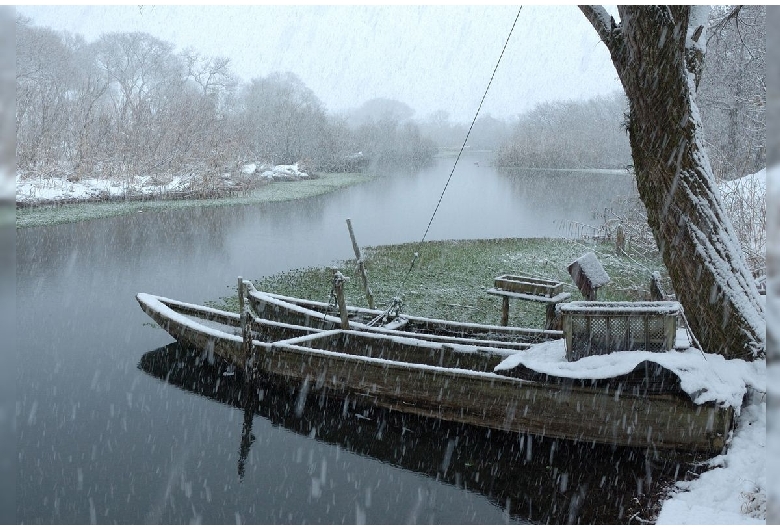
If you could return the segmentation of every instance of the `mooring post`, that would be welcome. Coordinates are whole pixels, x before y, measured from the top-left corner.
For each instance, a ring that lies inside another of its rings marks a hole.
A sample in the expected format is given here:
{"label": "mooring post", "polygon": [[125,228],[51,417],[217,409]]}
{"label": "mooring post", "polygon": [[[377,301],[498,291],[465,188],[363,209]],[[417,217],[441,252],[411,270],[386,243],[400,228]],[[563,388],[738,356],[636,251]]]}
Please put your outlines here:
{"label": "mooring post", "polygon": [[347,278],[342,275],[338,270],[334,275],[334,289],[341,319],[341,328],[345,330],[349,329],[349,324],[344,291],[344,283],[346,282]]}
{"label": "mooring post", "polygon": [[240,322],[242,330],[242,352],[241,356],[246,379],[251,378],[252,367],[251,366],[252,341],[251,330],[251,319],[248,314],[244,299],[245,295],[245,288],[243,279],[240,275],[238,278],[238,290]]}
{"label": "mooring post", "polygon": [[358,271],[361,277],[364,289],[366,293],[368,305],[370,309],[375,309],[373,294],[368,283],[367,273],[366,273],[361,253],[355,237],[350,217],[346,221],[353,248],[357,262]]}
{"label": "mooring post", "polygon": [[505,296],[502,296],[502,309],[501,322],[501,326],[508,326],[509,316],[509,297]]}

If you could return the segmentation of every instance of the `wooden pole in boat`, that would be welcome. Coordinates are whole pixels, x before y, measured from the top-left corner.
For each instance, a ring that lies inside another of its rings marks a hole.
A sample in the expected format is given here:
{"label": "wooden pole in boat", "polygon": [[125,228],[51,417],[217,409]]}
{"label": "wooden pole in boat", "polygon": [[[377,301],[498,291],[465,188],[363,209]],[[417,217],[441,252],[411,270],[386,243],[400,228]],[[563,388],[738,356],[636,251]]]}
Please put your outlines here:
{"label": "wooden pole in boat", "polygon": [[245,288],[243,279],[240,275],[238,278],[238,292],[240,316],[240,323],[242,330],[242,359],[244,366],[245,376],[248,380],[251,376],[252,367],[250,366],[252,345],[251,326],[251,320],[245,305]]}
{"label": "wooden pole in boat", "polygon": [[243,280],[242,276],[238,276],[238,292],[239,310],[239,314],[243,319],[244,309],[244,289]]}
{"label": "wooden pole in boat", "polygon": [[334,276],[334,289],[336,296],[337,303],[339,307],[341,322],[341,329],[349,329],[349,324],[344,291],[344,284],[347,279],[337,270]]}
{"label": "wooden pole in boat", "polygon": [[364,289],[366,293],[368,305],[370,309],[375,309],[373,294],[368,283],[367,273],[366,273],[361,253],[355,237],[350,217],[346,221],[353,248],[356,258],[358,271],[361,277]]}

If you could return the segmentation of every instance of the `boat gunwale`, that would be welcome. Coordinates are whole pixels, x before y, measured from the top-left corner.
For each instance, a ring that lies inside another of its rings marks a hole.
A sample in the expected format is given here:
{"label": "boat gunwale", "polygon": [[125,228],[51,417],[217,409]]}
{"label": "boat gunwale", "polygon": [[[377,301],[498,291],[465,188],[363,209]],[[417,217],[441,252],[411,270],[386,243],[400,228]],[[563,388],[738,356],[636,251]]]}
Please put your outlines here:
{"label": "boat gunwale", "polygon": [[[506,335],[512,334],[533,333],[545,335],[556,338],[563,338],[563,332],[559,330],[545,330],[534,328],[495,325],[475,323],[462,323],[454,321],[409,315],[401,313],[397,316],[411,322],[445,326],[459,326],[465,329],[471,329],[485,331],[492,331]],[[338,317],[311,309],[307,306],[326,308],[330,306],[327,303],[313,300],[309,300],[272,293],[251,288],[247,293],[247,297],[260,299],[267,302],[276,303],[281,302],[309,315],[320,318],[324,317],[335,324],[341,324]],[[357,306],[346,305],[347,312],[366,313],[376,317],[385,313],[381,310],[365,308]],[[349,321],[352,325],[385,331],[384,328],[371,327],[359,322]],[[263,299],[270,297],[270,301]]]}

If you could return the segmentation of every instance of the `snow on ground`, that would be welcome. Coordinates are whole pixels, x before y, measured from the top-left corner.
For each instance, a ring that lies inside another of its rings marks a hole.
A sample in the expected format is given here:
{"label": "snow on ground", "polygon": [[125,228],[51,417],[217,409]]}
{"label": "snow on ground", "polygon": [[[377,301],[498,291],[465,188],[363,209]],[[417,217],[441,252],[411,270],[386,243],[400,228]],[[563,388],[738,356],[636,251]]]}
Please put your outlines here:
{"label": "snow on ground", "polygon": [[[142,196],[146,197],[163,196],[168,193],[187,191],[196,188],[195,175],[185,175],[170,177],[137,176],[125,179],[105,178],[83,178],[75,182],[69,181],[66,176],[48,177],[22,177],[17,173],[16,180],[16,202],[31,204],[43,202],[73,201]],[[245,176],[258,175],[267,180],[294,180],[310,177],[307,173],[300,170],[297,163],[292,165],[266,166],[259,167],[255,164],[248,164],[242,167],[241,173]],[[0,180],[0,193],[6,190]],[[8,179],[8,194],[10,199],[10,179]]]}
{"label": "snow on ground", "polygon": [[257,174],[264,178],[275,180],[309,178],[309,173],[300,170],[298,163],[290,165],[278,165],[274,166],[266,165],[258,165],[254,163],[243,165],[241,172],[248,175]]}
{"label": "snow on ground", "polygon": [[729,193],[738,190],[742,186],[749,186],[761,191],[765,194],[767,186],[767,170],[765,168],[756,173],[733,180],[724,182],[720,184],[720,190],[724,193]]}
{"label": "snow on ground", "polygon": [[17,175],[16,190],[16,202],[29,203],[56,201],[68,201],[123,197],[127,195],[139,195],[150,196],[163,194],[167,192],[188,190],[190,185],[190,177],[176,177],[166,182],[159,182],[148,176],[138,176],[127,179],[83,178],[76,182],[69,181],[64,177],[35,177],[22,180]]}
{"label": "snow on ground", "polygon": [[656,524],[737,525],[766,524],[767,497],[766,468],[766,402],[744,407],[727,454],[718,456],[710,460],[710,469],[694,480],[678,482],[670,498],[663,502]]}

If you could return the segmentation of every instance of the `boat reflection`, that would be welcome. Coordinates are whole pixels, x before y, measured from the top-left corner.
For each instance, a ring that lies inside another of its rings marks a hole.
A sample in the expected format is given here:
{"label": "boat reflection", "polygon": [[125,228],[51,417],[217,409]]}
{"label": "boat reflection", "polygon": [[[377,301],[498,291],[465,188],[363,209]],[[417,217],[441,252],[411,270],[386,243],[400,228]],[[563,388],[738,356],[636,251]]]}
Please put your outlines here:
{"label": "boat reflection", "polygon": [[481,428],[393,411],[374,405],[369,398],[353,395],[342,395],[316,388],[314,382],[294,383],[278,377],[264,377],[252,383],[244,383],[243,373],[217,358],[209,361],[205,356],[174,343],[143,355],[138,366],[144,372],[181,389],[241,409],[244,415],[237,469],[242,480],[253,441],[252,426],[255,415],[267,419],[275,426],[390,464],[484,496],[515,518],[546,524],[577,523],[595,524],[641,522],[651,519],[666,485],[682,479],[691,466],[680,462],[647,458],[643,451],[571,442]]}

